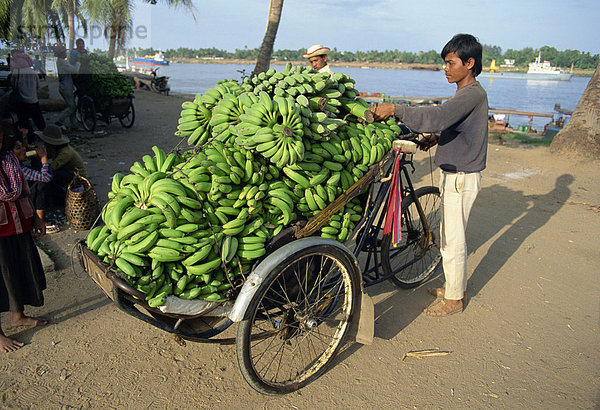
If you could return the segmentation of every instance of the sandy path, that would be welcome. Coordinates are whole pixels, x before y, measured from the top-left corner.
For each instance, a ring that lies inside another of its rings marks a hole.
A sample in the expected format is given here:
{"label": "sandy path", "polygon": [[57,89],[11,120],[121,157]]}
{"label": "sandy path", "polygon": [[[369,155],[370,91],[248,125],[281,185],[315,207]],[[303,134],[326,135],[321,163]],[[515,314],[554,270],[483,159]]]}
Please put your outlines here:
{"label": "sandy path", "polygon": [[[329,372],[300,392],[280,397],[261,396],[248,387],[239,372],[234,346],[189,343],[181,347],[165,333],[123,313],[110,303],[76,263],[71,267],[72,244],[84,234],[67,230],[43,239],[58,267],[48,275],[45,306],[27,312],[49,316],[53,324],[41,329],[7,329],[7,334],[28,343],[18,352],[0,355],[0,408],[402,408],[560,408],[592,408],[598,404],[600,366],[598,321],[600,205],[597,163],[583,163],[550,155],[546,148],[489,145],[488,167],[469,225],[469,305],[463,314],[435,320],[420,314],[431,300],[422,288],[405,291],[386,283],[367,289],[375,302],[375,341],[371,346],[348,345]],[[79,150],[88,161],[89,173],[101,198],[105,199],[112,173],[125,170],[155,144],[167,150],[175,144],[174,130],[183,96],[162,96],[138,90],[136,97],[137,124],[128,130],[111,123],[106,137],[89,139]],[[444,357],[400,359],[407,350],[438,348],[452,352]],[[416,159],[418,184],[429,184],[427,155],[423,154]],[[224,335],[235,335],[235,326]],[[3,323],[8,324],[8,315],[2,314]]]}

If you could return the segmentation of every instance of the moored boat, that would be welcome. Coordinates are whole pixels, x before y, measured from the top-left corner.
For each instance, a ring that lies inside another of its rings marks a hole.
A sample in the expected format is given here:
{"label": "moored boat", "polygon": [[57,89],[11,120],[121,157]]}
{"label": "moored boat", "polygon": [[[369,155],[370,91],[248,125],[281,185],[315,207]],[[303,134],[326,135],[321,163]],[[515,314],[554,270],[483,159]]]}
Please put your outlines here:
{"label": "moored boat", "polygon": [[569,72],[561,70],[556,67],[552,67],[550,61],[541,61],[541,53],[539,53],[535,61],[536,62],[529,63],[529,67],[526,73],[503,71],[483,71],[479,74],[478,78],[502,78],[515,79],[538,80],[553,80],[566,81],[570,80],[573,75],[572,70]]}
{"label": "moored boat", "polygon": [[165,59],[164,54],[159,51],[154,56],[148,55],[141,57],[131,57],[131,63],[134,65],[169,65],[169,61]]}

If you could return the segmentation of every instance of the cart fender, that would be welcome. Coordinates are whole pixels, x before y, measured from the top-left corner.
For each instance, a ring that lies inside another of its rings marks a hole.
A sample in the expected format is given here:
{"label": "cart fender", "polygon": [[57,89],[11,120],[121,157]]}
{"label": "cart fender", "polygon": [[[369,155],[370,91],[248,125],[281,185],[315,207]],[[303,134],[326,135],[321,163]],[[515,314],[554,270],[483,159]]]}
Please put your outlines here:
{"label": "cart fender", "polygon": [[360,289],[357,304],[357,310],[354,314],[353,321],[350,330],[352,335],[352,330],[360,315],[360,307],[363,303],[360,299],[364,296],[362,288],[362,279],[358,262],[355,256],[351,253],[349,249],[342,244],[334,240],[320,237],[308,237],[295,240],[283,246],[270,254],[256,266],[248,277],[235,301],[233,308],[229,314],[229,318],[234,322],[239,322],[244,320],[249,303],[262,284],[275,267],[291,254],[305,248],[322,245],[334,246],[345,252],[352,262],[352,269],[351,274],[356,276]]}

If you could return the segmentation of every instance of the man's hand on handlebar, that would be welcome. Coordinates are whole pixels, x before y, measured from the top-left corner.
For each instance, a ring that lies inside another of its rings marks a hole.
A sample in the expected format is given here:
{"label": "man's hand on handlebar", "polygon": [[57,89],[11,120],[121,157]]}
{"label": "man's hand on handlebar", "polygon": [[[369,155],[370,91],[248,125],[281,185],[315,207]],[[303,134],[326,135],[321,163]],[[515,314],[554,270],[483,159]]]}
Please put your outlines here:
{"label": "man's hand on handlebar", "polygon": [[423,151],[427,151],[432,147],[437,144],[437,139],[434,133],[425,133],[423,134],[422,135],[422,139],[418,141],[419,149]]}
{"label": "man's hand on handlebar", "polygon": [[394,115],[395,105],[388,103],[383,103],[379,104],[373,104],[370,109],[373,114],[375,121],[381,121],[386,119]]}

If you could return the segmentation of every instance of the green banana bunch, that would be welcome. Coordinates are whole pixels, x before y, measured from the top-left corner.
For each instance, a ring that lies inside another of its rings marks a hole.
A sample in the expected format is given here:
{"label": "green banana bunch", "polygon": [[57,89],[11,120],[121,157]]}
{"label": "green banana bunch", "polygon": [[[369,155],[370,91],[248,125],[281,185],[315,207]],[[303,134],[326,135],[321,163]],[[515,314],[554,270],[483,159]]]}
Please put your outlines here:
{"label": "green banana bunch", "polygon": [[[110,200],[101,212],[104,225],[91,230],[85,240],[86,246],[146,297],[149,307],[159,307],[170,297],[216,301],[225,301],[235,296],[234,281],[242,273],[246,274],[253,261],[264,256],[268,241],[299,218],[311,218],[330,204],[386,155],[400,129],[392,120],[385,123],[369,122],[368,104],[359,98],[352,79],[341,72],[333,75],[315,72],[312,68],[289,65],[282,71],[269,70],[239,84],[234,80],[227,80],[183,103],[177,133],[197,149],[167,154],[157,147],[131,165],[129,175],[115,174],[111,183]],[[356,198],[347,204],[322,227],[320,235],[343,242],[349,239],[362,215],[361,202]]]}

